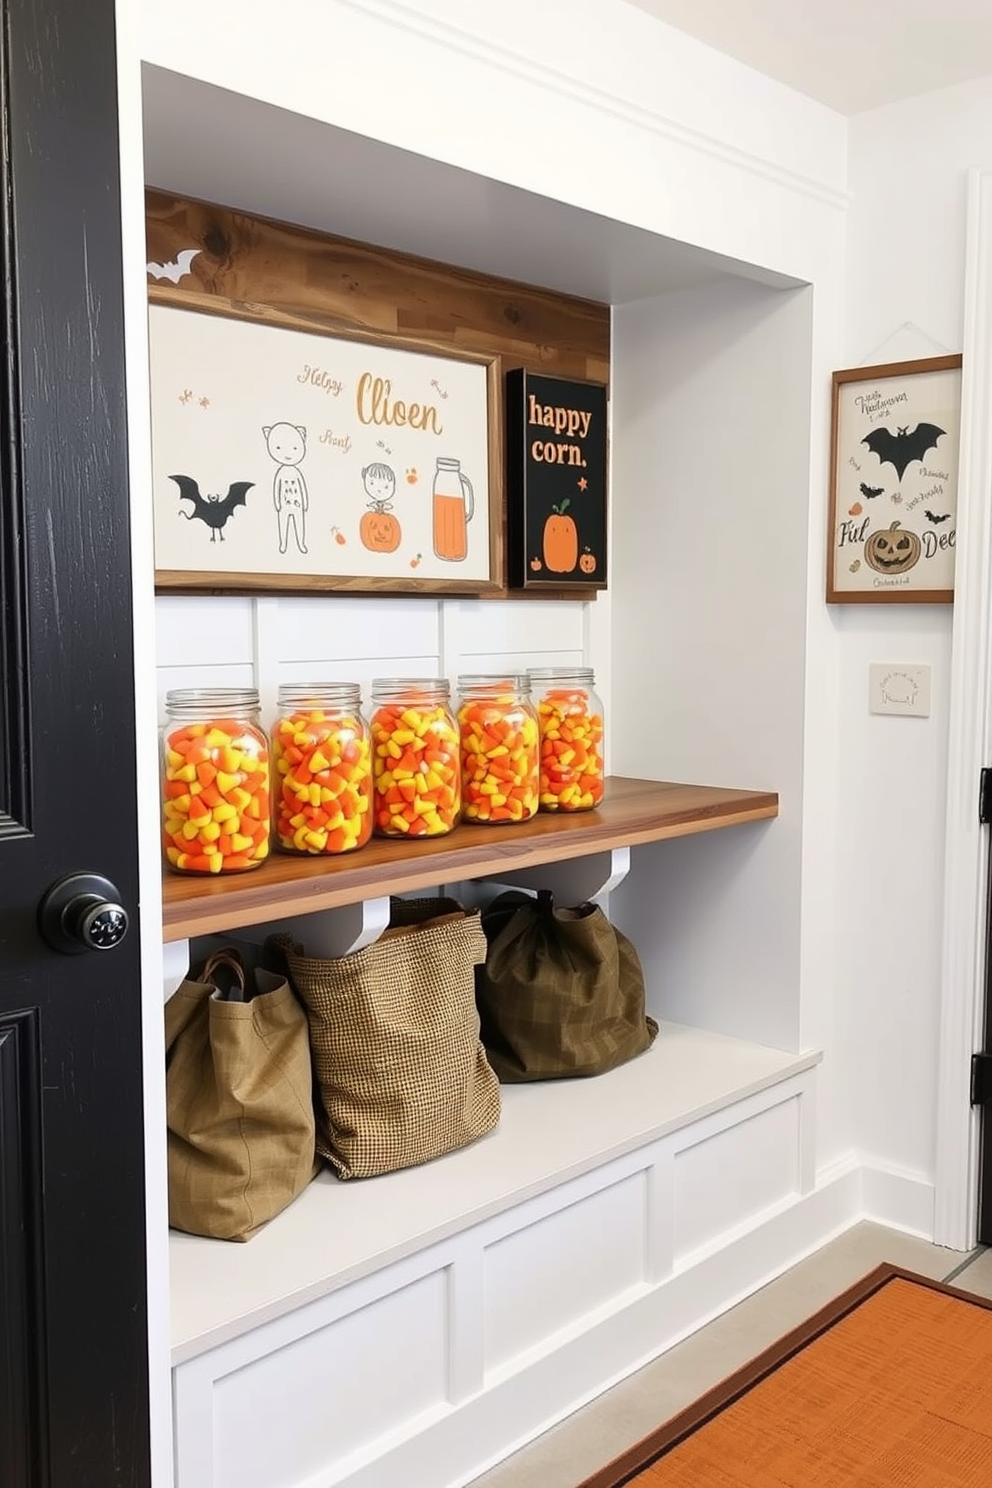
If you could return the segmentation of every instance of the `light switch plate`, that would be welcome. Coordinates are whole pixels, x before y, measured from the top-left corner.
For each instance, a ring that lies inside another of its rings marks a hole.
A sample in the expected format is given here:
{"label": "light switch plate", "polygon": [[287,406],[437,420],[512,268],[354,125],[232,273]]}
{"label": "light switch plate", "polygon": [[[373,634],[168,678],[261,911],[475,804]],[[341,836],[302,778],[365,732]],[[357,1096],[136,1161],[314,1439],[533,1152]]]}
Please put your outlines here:
{"label": "light switch plate", "polygon": [[923,717],[930,717],[931,681],[931,667],[925,664],[873,663],[869,665],[869,709],[870,713]]}

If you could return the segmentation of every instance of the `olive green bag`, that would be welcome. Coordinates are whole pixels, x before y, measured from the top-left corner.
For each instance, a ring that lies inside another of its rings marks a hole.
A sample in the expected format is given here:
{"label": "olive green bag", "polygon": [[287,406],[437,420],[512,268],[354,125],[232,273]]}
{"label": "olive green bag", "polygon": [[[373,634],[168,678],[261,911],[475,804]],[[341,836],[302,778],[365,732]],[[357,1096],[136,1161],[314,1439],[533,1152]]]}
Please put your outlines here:
{"label": "olive green bag", "polygon": [[536,897],[514,890],[499,895],[483,913],[482,922],[488,945],[486,961],[476,972],[476,997],[483,1041],[490,1064],[503,1083],[603,1074],[648,1049],[658,1032],[658,1024],[646,1014],[643,971],[635,948],[610,922],[600,907],[589,902],[574,908],[556,908],[550,891],[540,891]]}
{"label": "olive green bag", "polygon": [[315,1120],[307,1016],[285,977],[262,970],[247,971],[237,952],[227,948],[211,956],[201,969],[184,981],[165,1005],[169,1222],[174,1228],[213,1238],[244,1241],[294,1199],[319,1171],[315,1150]]}

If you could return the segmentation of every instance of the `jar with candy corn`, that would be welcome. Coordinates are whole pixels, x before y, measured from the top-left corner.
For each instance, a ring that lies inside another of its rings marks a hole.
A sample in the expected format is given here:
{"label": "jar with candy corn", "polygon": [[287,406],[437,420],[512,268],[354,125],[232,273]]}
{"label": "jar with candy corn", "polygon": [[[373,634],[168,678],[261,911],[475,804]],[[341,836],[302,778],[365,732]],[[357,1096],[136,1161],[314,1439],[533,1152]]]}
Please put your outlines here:
{"label": "jar with candy corn", "polygon": [[373,773],[373,831],[379,836],[412,838],[441,835],[451,831],[459,820],[461,803],[459,731],[449,704],[450,689],[446,679],[375,679],[372,686],[371,727]]}
{"label": "jar with candy corn", "polygon": [[466,675],[458,678],[459,705],[457,714],[461,745],[462,813],[466,821],[493,824],[506,824],[527,821],[538,812],[539,782],[538,724],[527,675],[502,676]]}
{"label": "jar with candy corn", "polygon": [[372,773],[369,731],[361,712],[360,687],[351,683],[279,686],[277,718],[271,730],[273,790],[272,827],[278,846],[286,852],[320,856],[350,852],[368,843],[372,828]]}
{"label": "jar with candy corn", "polygon": [[162,810],[164,855],[169,866],[181,873],[219,874],[247,871],[259,867],[268,855],[270,843],[269,745],[259,720],[259,696],[254,688],[174,689],[166,697],[167,721],[162,731]]}
{"label": "jar with candy corn", "polygon": [[594,690],[594,674],[591,668],[576,667],[571,669],[542,668],[529,671],[538,716],[540,733],[540,810],[571,812],[592,809],[603,800],[605,779],[603,747],[604,726],[602,706]]}

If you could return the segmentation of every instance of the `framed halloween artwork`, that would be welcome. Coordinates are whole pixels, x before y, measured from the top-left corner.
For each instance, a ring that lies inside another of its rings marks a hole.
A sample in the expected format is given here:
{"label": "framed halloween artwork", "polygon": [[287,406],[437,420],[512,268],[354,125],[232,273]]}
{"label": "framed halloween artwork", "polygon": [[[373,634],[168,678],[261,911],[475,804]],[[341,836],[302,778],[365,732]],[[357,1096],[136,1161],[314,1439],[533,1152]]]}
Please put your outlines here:
{"label": "framed halloween artwork", "polygon": [[947,356],[836,371],[832,380],[831,460],[826,595],[827,603],[947,603],[953,601],[961,393],[961,355]]}
{"label": "framed halloween artwork", "polygon": [[608,391],[604,384],[533,373],[521,368],[506,373],[507,572],[511,588],[533,591],[566,587],[578,594],[607,588]]}
{"label": "framed halloween artwork", "polygon": [[210,248],[176,253],[171,263],[149,263],[149,340],[156,587],[160,592],[391,593],[485,594],[503,587],[499,359],[408,338],[341,331],[307,310],[307,287],[299,285],[292,314],[266,303],[264,276],[273,266],[247,259],[241,266],[243,300],[208,291],[223,269],[208,263]]}

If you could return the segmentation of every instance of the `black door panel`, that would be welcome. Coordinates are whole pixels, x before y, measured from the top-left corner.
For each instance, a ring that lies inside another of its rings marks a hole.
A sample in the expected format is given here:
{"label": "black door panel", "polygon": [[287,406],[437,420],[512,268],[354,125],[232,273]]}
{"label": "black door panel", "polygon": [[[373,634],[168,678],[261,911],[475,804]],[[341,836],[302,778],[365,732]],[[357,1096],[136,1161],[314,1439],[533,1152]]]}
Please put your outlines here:
{"label": "black door panel", "polygon": [[[4,1488],[143,1488],[150,1481],[149,1450],[134,717],[114,19],[114,0],[2,0],[0,98],[7,149],[0,164],[0,309],[5,327],[0,372],[0,1236],[0,1482]],[[114,882],[132,925],[113,950],[61,954],[41,937],[38,906],[53,883],[76,871],[100,874]]]}

